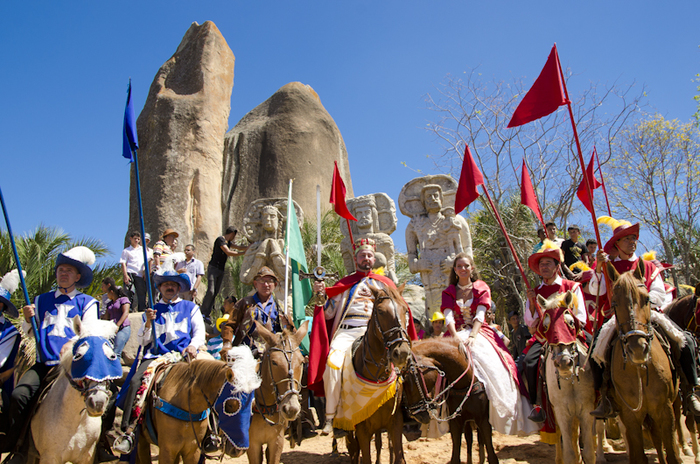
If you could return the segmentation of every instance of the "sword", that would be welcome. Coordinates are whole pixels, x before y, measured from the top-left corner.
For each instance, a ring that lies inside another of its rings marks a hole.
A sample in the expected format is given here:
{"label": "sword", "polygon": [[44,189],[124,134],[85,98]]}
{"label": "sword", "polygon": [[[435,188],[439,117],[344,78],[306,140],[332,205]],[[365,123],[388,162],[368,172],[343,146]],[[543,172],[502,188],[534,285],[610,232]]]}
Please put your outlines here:
{"label": "sword", "polygon": [[[321,257],[323,248],[321,238],[321,208],[320,185],[317,185],[316,193],[317,201],[317,242],[316,246],[317,256],[317,266],[311,273],[299,272],[299,280],[314,278],[317,281],[324,281],[331,278],[338,280],[340,275],[336,272],[328,272],[321,264]],[[324,302],[318,293],[314,292],[314,297],[320,305]]]}

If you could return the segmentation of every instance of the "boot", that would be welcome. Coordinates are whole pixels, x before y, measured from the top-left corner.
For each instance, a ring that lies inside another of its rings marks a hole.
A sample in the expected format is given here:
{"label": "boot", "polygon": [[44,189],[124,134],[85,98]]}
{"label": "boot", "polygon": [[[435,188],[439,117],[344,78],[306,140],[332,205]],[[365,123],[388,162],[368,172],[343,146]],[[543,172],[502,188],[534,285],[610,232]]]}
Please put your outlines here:
{"label": "boot", "polygon": [[607,390],[604,394],[602,388],[599,402],[595,409],[590,412],[591,415],[598,419],[606,419],[616,416],[611,402],[607,395]]}
{"label": "boot", "polygon": [[695,386],[692,391],[687,394],[685,399],[686,401],[686,407],[688,408],[688,412],[694,416],[700,416],[700,401],[697,394],[699,387]]}
{"label": "boot", "polygon": [[531,412],[528,417],[529,420],[536,423],[542,423],[546,421],[546,414],[544,410],[541,406],[537,405],[533,405],[533,408]]}
{"label": "boot", "polygon": [[332,433],[333,432],[333,428],[332,424],[333,418],[331,417],[326,417],[326,420],[323,428],[321,432],[321,436],[326,436]]}

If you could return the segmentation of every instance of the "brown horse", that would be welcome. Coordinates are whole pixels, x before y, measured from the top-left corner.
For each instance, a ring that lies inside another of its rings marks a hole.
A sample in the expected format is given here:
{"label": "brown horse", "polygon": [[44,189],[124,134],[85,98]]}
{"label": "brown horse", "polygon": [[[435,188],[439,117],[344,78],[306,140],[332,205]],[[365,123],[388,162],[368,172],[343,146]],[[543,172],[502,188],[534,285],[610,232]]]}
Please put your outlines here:
{"label": "brown horse", "polygon": [[646,425],[650,430],[660,461],[663,462],[665,448],[667,461],[672,464],[681,462],[677,443],[674,439],[675,429],[673,403],[678,393],[678,381],[672,376],[672,365],[652,327],[649,295],[643,283],[643,268],[640,264],[634,272],[618,273],[611,263],[607,264],[608,274],[612,282],[611,305],[614,310],[619,336],[613,341],[611,357],[611,377],[615,398],[625,430],[630,462],[636,463],[647,462],[644,452],[642,426]]}
{"label": "brown horse", "polygon": [[263,447],[267,444],[267,464],[279,464],[284,444],[284,433],[289,422],[294,421],[301,410],[300,396],[304,357],[298,347],[307,332],[309,322],[304,322],[298,330],[286,329],[280,334],[275,334],[256,321],[257,333],[266,343],[266,348],[259,365],[259,373],[262,380],[261,386],[255,391],[255,401],[251,420],[249,438],[250,442],[247,454],[250,464],[263,464]]}
{"label": "brown horse", "polygon": [[[383,382],[389,379],[396,369],[401,369],[406,365],[411,353],[411,343],[406,330],[409,316],[409,309],[397,289],[388,286],[382,289],[370,287],[374,297],[374,307],[368,323],[367,329],[353,355],[353,367],[358,375],[373,382]],[[402,446],[403,419],[400,406],[401,396],[400,388],[392,400],[387,401],[368,418],[355,426],[355,431],[348,434],[346,438],[348,449],[351,453],[351,461],[355,463],[359,462],[358,447],[362,455],[362,459],[365,464],[371,463],[370,450],[370,442],[372,435],[386,428],[388,433],[395,464],[405,464]]]}
{"label": "brown horse", "polygon": [[[224,383],[233,381],[234,371],[226,362],[206,359],[173,364],[159,388],[153,390],[154,401],[147,401],[145,415],[151,415],[143,421],[151,421],[157,436],[151,436],[147,426],[141,427],[136,463],[151,463],[150,444],[159,445],[159,463],[175,463],[181,459],[184,464],[197,464],[201,454],[201,444],[207,431],[208,421],[204,417],[199,419],[214,403]],[[153,403],[161,400],[191,415],[194,420],[182,420],[171,416],[153,407]]]}
{"label": "brown horse", "polygon": [[[433,338],[413,343],[413,352],[416,360],[409,364],[405,374],[404,391],[410,414],[421,423],[428,423],[431,417],[436,417],[441,405],[446,402],[449,414],[449,425],[452,442],[452,451],[451,464],[460,464],[461,439],[463,432],[467,441],[467,463],[472,464],[471,448],[473,439],[469,422],[474,422],[477,428],[477,436],[481,446],[485,446],[489,464],[498,463],[492,440],[492,429],[489,419],[489,401],[483,386],[475,377],[473,364],[463,350],[459,340],[450,338]],[[443,386],[435,393],[435,386],[438,381],[443,382]]]}

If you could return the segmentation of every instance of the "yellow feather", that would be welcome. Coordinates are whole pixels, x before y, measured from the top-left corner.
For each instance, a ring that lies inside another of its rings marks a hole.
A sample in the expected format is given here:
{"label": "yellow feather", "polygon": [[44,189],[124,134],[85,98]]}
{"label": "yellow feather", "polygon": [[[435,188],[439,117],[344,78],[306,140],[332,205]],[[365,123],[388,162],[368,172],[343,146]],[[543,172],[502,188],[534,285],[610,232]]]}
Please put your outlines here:
{"label": "yellow feather", "polygon": [[613,230],[619,226],[619,221],[609,216],[599,216],[597,220],[598,224],[603,224],[607,225]]}
{"label": "yellow feather", "polygon": [[542,246],[539,251],[539,252],[543,252],[549,250],[555,249],[559,250],[560,248],[556,243],[549,239],[545,239]]}
{"label": "yellow feather", "polygon": [[650,250],[642,255],[642,259],[646,261],[652,261],[656,259],[656,251],[654,250]]}
{"label": "yellow feather", "polygon": [[383,266],[382,267],[375,269],[373,272],[378,275],[385,275],[385,270]]}
{"label": "yellow feather", "polygon": [[577,261],[579,262],[574,263],[570,266],[570,270],[575,271],[577,270],[581,272],[590,271],[591,269],[587,264],[582,261]]}

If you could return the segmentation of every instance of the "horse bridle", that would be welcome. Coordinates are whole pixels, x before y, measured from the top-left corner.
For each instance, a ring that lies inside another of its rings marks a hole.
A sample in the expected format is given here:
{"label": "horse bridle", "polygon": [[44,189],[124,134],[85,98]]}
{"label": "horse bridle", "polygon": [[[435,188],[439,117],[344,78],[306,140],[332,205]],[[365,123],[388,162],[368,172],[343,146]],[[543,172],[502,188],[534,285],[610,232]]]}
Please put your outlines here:
{"label": "horse bridle", "polygon": [[[282,347],[271,347],[266,351],[261,364],[261,369],[264,369],[265,363],[272,382],[275,398],[275,404],[268,405],[258,398],[257,394],[260,389],[255,389],[255,407],[269,425],[278,425],[281,421],[274,422],[267,417],[275,414],[279,409],[280,404],[290,395],[297,395],[300,399],[301,395],[301,382],[294,378],[293,363],[293,356],[296,351],[300,351],[299,347],[294,348],[290,340],[285,337],[282,341]],[[287,377],[278,381],[275,381],[272,370],[270,352],[277,351],[282,352],[288,365]],[[282,382],[287,382],[287,390],[280,394],[278,387]]]}
{"label": "horse bridle", "polygon": [[[372,318],[374,322],[375,329],[381,334],[385,349],[385,355],[387,360],[386,364],[387,370],[390,370],[391,363],[390,360],[390,354],[394,346],[403,343],[410,343],[410,339],[406,330],[402,325],[396,308],[396,304],[392,298],[386,294],[375,298]],[[381,326],[378,314],[375,314],[377,306],[382,300],[391,300],[392,306],[393,318],[397,324],[386,331]],[[376,365],[380,365],[373,360],[372,360]],[[369,357],[372,357],[371,352]]]}
{"label": "horse bridle", "polygon": [[93,381],[88,379],[84,380],[77,381],[72,378],[68,373],[64,371],[64,375],[65,375],[70,385],[81,394],[82,397],[84,398],[91,392],[96,390],[105,392],[110,399],[112,395],[112,393],[108,386],[111,382],[111,380],[107,380],[99,382]]}
{"label": "horse bridle", "polygon": [[[627,356],[627,349],[629,338],[640,337],[645,338],[648,342],[644,350],[644,365],[648,362],[651,350],[651,342],[654,335],[652,329],[651,319],[645,323],[640,322],[635,319],[632,294],[630,290],[628,297],[629,304],[627,308],[630,320],[628,321],[620,323],[617,317],[618,333],[619,337],[623,346],[623,357],[626,362]],[[629,330],[625,333],[622,328],[627,325],[629,326]],[[647,288],[642,284],[637,284],[637,287],[642,288]]]}

